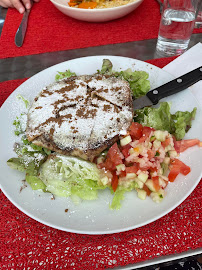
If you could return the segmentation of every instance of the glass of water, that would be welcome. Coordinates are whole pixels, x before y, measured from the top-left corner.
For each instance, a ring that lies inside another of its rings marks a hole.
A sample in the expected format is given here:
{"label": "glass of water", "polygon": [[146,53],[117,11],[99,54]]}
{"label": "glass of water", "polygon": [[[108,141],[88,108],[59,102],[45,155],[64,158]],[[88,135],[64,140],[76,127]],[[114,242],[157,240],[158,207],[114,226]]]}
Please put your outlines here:
{"label": "glass of water", "polygon": [[180,55],[187,50],[192,33],[194,28],[197,11],[200,5],[202,0],[164,0],[163,6],[163,10],[160,23],[159,32],[156,50],[160,55],[171,56],[176,55]]}
{"label": "glass of water", "polygon": [[197,17],[195,23],[195,28],[202,28],[202,0],[201,0],[201,4],[199,6],[197,13]]}

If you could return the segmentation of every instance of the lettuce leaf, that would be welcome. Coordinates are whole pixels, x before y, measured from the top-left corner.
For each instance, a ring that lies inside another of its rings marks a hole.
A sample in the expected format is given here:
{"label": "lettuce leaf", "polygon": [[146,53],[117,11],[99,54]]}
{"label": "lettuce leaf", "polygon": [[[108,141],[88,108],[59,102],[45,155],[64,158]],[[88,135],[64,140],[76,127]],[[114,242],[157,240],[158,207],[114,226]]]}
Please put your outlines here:
{"label": "lettuce leaf", "polygon": [[17,95],[17,99],[22,100],[24,103],[26,108],[28,108],[30,104],[29,101],[22,96],[21,95]]}
{"label": "lettuce leaf", "polygon": [[36,176],[31,175],[27,174],[26,173],[26,177],[25,179],[27,183],[31,186],[32,190],[39,190],[39,189],[44,191],[45,193],[46,189],[46,185],[41,181],[43,180],[40,179]]}
{"label": "lettuce leaf", "polygon": [[124,196],[126,192],[131,192],[129,191],[135,190],[139,188],[138,184],[136,182],[132,182],[128,185],[130,186],[124,187],[126,186],[121,186],[119,185],[116,191],[115,190],[115,194],[111,189],[111,191],[114,195],[112,202],[110,206],[110,209],[115,210],[115,209],[118,210],[121,208],[121,201],[124,200]]}
{"label": "lettuce leaf", "polygon": [[98,69],[98,73],[104,74],[106,73],[110,74],[108,73],[112,73],[112,69],[113,67],[112,62],[108,59],[103,59],[103,62],[102,67],[100,72]]}
{"label": "lettuce leaf", "polygon": [[166,102],[162,102],[158,108],[146,107],[142,109],[138,110],[135,110],[134,121],[140,123],[144,126],[152,127],[158,130],[167,130],[167,131],[175,136],[177,140],[179,140],[183,139],[186,133],[190,128],[192,123],[192,121],[195,117],[196,112],[196,108],[193,109],[192,112],[184,111],[186,112],[178,111],[174,114],[170,114],[170,104]]}
{"label": "lettuce leaf", "polygon": [[130,68],[124,71],[117,72],[112,70],[113,66],[110,60],[108,59],[104,59],[103,62],[102,67],[100,71],[98,69],[98,73],[104,74],[111,75],[118,77],[127,81],[130,85],[131,90],[134,98],[137,98],[145,95],[150,89],[150,82],[148,79],[149,76],[147,72],[143,71],[132,71]]}
{"label": "lettuce leaf", "polygon": [[72,76],[76,76],[76,73],[72,72],[68,69],[69,70],[67,70],[64,72],[58,72],[58,74],[56,74],[55,79],[57,81],[62,79],[71,77]]}
{"label": "lettuce leaf", "polygon": [[174,134],[177,140],[183,139],[185,135],[191,127],[192,123],[192,119],[193,121],[195,118],[197,108],[196,107],[191,111],[193,112],[184,111],[186,112],[178,111],[175,114],[171,115],[172,120],[174,123],[175,132]]}
{"label": "lettuce leaf", "polygon": [[93,200],[97,199],[98,195],[98,190],[106,188],[108,186],[103,186],[100,182],[100,171],[95,164],[89,162],[78,158],[61,155],[57,154],[55,155],[51,155],[45,163],[41,166],[39,178],[41,179],[46,186],[47,190],[57,196],[63,197],[67,197],[72,196],[75,202],[75,196],[85,200]]}

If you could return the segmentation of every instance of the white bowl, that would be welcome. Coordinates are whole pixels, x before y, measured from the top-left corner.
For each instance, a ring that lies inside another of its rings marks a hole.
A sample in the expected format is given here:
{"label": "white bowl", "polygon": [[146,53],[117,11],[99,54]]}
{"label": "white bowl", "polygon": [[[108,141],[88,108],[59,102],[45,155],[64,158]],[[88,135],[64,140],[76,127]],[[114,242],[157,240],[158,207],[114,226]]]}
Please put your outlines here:
{"label": "white bowl", "polygon": [[68,5],[69,0],[50,0],[55,6],[56,8],[66,15],[79,20],[91,22],[104,22],[120,18],[128,14],[137,8],[143,1],[144,0],[134,0],[134,2],[118,7],[111,8],[97,9],[85,9],[70,7]]}

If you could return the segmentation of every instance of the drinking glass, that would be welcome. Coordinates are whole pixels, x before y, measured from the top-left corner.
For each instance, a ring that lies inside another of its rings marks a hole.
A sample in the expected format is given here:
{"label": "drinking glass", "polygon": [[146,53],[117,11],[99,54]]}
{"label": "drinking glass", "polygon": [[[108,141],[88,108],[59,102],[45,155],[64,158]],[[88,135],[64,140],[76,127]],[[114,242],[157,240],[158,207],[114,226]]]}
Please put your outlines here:
{"label": "drinking glass", "polygon": [[196,17],[198,9],[201,4],[201,0],[164,0],[163,6],[163,10],[160,23],[159,32],[156,50],[158,54],[159,53],[166,56],[179,55],[186,51],[188,47],[191,36],[194,28],[195,22]]}
{"label": "drinking glass", "polygon": [[202,0],[201,0],[201,4],[199,6],[197,13],[197,17],[195,23],[195,28],[202,28]]}

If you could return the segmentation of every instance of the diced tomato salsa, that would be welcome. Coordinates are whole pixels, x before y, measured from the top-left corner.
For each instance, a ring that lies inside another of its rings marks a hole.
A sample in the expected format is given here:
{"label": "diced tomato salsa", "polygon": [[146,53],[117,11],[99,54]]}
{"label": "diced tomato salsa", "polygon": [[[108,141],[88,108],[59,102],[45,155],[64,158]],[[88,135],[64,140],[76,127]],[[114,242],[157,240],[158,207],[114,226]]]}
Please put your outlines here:
{"label": "diced tomato salsa", "polygon": [[144,191],[147,196],[151,195],[156,201],[164,197],[164,190],[169,181],[173,182],[179,174],[187,175],[191,171],[190,167],[184,164],[183,162],[176,158],[180,152],[184,151],[188,148],[195,145],[200,145],[200,141],[196,139],[192,140],[186,140],[178,141],[170,134],[166,131],[156,131],[155,129],[148,127],[143,127],[141,124],[133,122],[126,136],[120,138],[120,142],[112,145],[109,149],[105,159],[103,162],[98,164],[98,167],[106,171],[110,172],[111,178],[109,178],[109,184],[111,185],[114,192],[117,190],[118,186],[129,186],[133,183],[135,183],[135,189],[141,194],[140,197],[144,195]]}

